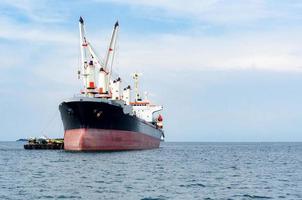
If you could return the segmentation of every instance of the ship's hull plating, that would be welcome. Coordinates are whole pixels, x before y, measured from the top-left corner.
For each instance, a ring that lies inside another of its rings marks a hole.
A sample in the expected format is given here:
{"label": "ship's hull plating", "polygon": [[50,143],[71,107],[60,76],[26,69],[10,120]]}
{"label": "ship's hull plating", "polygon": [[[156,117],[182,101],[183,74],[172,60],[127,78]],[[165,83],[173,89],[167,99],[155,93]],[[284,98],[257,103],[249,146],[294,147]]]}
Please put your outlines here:
{"label": "ship's hull plating", "polygon": [[83,128],[81,129],[77,129],[69,130],[65,131],[64,138],[65,146],[63,147],[67,150],[76,151],[93,151],[97,150],[108,151],[129,150],[142,149],[146,149],[159,148],[160,140],[141,133],[134,132],[128,131],[115,130],[93,129],[87,129]]}
{"label": "ship's hull plating", "polygon": [[136,117],[129,114],[125,113],[123,106],[115,105],[110,103],[95,101],[88,101],[83,100],[79,101],[70,101],[61,103],[59,107],[65,131],[64,136],[64,149],[74,151],[103,151],[126,150],[145,149],[158,148],[160,144],[160,140],[163,132],[155,126]]}

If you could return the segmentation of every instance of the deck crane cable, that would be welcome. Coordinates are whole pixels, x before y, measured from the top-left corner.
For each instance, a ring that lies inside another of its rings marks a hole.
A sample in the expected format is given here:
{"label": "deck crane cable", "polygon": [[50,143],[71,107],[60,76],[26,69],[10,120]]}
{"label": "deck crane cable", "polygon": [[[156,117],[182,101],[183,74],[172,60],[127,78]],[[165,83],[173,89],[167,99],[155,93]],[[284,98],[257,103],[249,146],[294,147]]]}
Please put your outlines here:
{"label": "deck crane cable", "polygon": [[103,60],[100,60],[98,54],[95,49],[91,44],[92,43],[88,42],[88,49],[92,58],[94,59],[97,64],[98,62],[98,64],[100,68],[104,66],[104,64]]}
{"label": "deck crane cable", "polygon": [[78,60],[77,67],[77,71],[78,79],[80,79],[81,71],[81,67],[80,62],[81,64],[80,58],[81,60],[80,55],[81,53],[79,47],[78,50],[78,57],[77,62]]}
{"label": "deck crane cable", "polygon": [[54,121],[58,115],[58,111],[56,110],[54,114],[53,116],[52,114],[52,117],[50,119],[45,125],[42,129],[41,132],[42,135],[45,135],[45,131],[48,127],[49,129],[49,127]]}

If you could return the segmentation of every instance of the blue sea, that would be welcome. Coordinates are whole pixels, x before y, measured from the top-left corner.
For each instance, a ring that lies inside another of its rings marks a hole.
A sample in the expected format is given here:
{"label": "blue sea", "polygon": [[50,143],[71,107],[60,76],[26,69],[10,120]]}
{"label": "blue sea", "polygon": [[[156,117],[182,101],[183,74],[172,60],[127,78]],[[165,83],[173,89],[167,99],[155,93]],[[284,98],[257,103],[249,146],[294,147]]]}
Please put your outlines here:
{"label": "blue sea", "polygon": [[23,142],[0,142],[0,200],[18,199],[22,200],[33,199],[85,199],[89,200],[100,199],[131,199],[135,200],[178,199],[302,199],[302,143],[176,143],[164,142],[159,149],[138,151],[100,153],[102,152],[67,152],[60,150],[23,150]]}

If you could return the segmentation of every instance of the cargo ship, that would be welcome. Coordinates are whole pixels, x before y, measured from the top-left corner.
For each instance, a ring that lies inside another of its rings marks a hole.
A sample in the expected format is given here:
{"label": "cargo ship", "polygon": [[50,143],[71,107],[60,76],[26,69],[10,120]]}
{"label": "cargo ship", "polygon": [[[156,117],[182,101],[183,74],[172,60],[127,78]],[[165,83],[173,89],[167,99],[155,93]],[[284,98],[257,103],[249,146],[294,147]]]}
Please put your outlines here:
{"label": "cargo ship", "polygon": [[163,124],[163,118],[160,113],[164,106],[152,104],[148,99],[146,94],[143,99],[139,91],[139,81],[140,73],[133,73],[132,77],[134,81],[134,92],[130,85],[122,88],[122,80],[119,76],[113,77],[113,66],[119,26],[118,22],[115,23],[108,47],[107,53],[104,60],[100,59],[86,36],[83,17],[80,17],[79,23],[81,58],[78,74],[78,78],[83,81],[83,89],[75,96],[62,102],[59,106],[61,116],[64,128],[64,149],[72,151],[108,151],[131,150],[136,150],[158,148],[160,145],[160,141],[164,139]]}

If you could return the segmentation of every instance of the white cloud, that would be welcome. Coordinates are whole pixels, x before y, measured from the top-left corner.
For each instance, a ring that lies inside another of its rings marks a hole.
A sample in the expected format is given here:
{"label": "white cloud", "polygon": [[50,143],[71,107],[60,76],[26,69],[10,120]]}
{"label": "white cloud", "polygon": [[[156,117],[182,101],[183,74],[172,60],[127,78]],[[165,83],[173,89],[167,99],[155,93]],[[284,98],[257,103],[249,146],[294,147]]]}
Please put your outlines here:
{"label": "white cloud", "polygon": [[[257,30],[253,32],[245,33],[231,33],[217,36],[201,35],[194,34],[188,30],[184,33],[167,34],[157,33],[151,33],[147,35],[128,35],[122,32],[125,35],[120,35],[119,50],[116,60],[116,68],[122,70],[128,70],[160,69],[165,68],[171,70],[192,70],[217,69],[221,70],[238,69],[259,69],[279,71],[301,71],[302,63],[301,39],[300,38],[301,29],[293,29],[285,30],[281,28],[276,30],[261,31]],[[76,63],[79,55],[77,26],[75,21],[75,28],[72,30],[62,27],[59,29],[53,25],[47,25],[31,23],[27,24],[18,23],[10,18],[1,16],[0,19],[0,38],[13,41],[24,42],[29,42],[31,52],[36,52],[35,59],[39,60],[38,64],[43,65],[42,60],[46,69],[35,69],[40,74],[50,78],[47,74],[52,73],[48,70],[56,71],[60,69],[62,77],[67,76],[69,72],[63,71],[60,65],[72,65],[75,67],[72,63]],[[178,0],[174,1],[123,1],[115,0],[116,3],[129,4],[135,6],[140,6],[160,8],[174,13],[181,13],[183,11],[192,15],[197,15],[201,13],[203,17],[207,16],[215,21],[229,9],[230,14],[217,21],[231,21],[238,17],[242,20],[245,16],[239,17],[240,13],[247,16],[251,19],[264,16],[268,13],[265,9],[264,1],[227,1],[230,3],[222,2],[217,0],[207,1],[194,1],[190,2],[190,6],[186,6],[186,2]],[[18,48],[18,44],[5,50],[1,57],[1,66],[14,66],[22,63],[31,65],[27,59],[28,53],[24,55],[19,55],[18,61],[5,59],[8,56],[15,53],[14,48]],[[88,27],[88,36],[92,34],[91,41],[93,41],[98,52],[105,49],[108,43],[98,36],[103,35],[108,38],[110,31],[105,35],[102,29],[97,30],[103,34],[97,34],[89,31]],[[15,0],[10,3],[25,10],[33,10],[34,3],[30,1],[26,1],[24,5],[19,1]],[[43,44],[48,48],[47,52],[39,51],[37,44]],[[19,48],[16,52],[23,52]],[[250,14],[253,10],[258,11]],[[38,7],[43,7],[42,2],[40,6]]]}
{"label": "white cloud", "polygon": [[157,17],[159,18],[164,17],[169,18],[174,17],[190,19],[192,20],[218,24],[229,24],[247,22],[270,18],[283,17],[286,15],[293,15],[289,12],[280,7],[271,8],[271,3],[263,0],[227,0],[229,1],[221,0],[193,0],[189,1],[181,0],[155,0],[151,1],[147,0],[109,0],[94,0],[97,2],[109,2],[124,5],[128,5],[133,8],[135,13],[151,17]]}
{"label": "white cloud", "polygon": [[128,38],[123,38],[120,45],[120,64],[126,66],[123,68],[130,68],[134,69],[139,67],[153,69],[157,69],[168,68],[172,70],[189,70],[219,69],[223,70],[234,69],[259,69],[279,71],[287,70],[288,71],[301,71],[302,67],[302,53],[300,44],[302,40],[296,33],[302,32],[299,30],[293,33],[275,30],[275,32],[259,33],[252,33],[244,35],[228,35],[221,37],[198,36],[184,35],[157,35],[154,37],[144,37],[132,39]]}
{"label": "white cloud", "polygon": [[68,8],[60,6],[62,2],[55,1],[39,0],[1,0],[0,5],[0,9],[2,6],[2,11],[5,12],[6,10],[5,6],[6,7],[15,9],[16,11],[32,20],[32,21],[44,23],[50,23],[63,21],[66,17],[66,12],[63,12],[63,8],[65,10]]}
{"label": "white cloud", "polygon": [[51,27],[43,25],[29,24],[24,24],[18,23],[15,21],[9,18],[5,17],[0,17],[0,38],[10,40],[15,40],[28,41],[38,43],[47,43],[52,44],[54,43],[59,44],[57,43],[66,44],[72,44],[76,42],[77,42],[77,33],[73,33],[69,31],[63,30],[59,30],[55,27]]}

